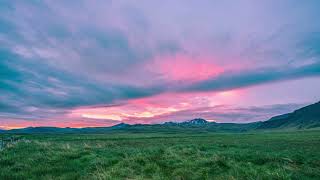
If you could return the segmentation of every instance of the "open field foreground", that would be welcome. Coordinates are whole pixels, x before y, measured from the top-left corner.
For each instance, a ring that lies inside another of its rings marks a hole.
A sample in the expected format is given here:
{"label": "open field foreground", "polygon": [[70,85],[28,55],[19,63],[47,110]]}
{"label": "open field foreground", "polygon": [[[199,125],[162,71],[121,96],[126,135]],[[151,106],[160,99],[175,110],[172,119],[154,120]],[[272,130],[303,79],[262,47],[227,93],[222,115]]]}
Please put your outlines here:
{"label": "open field foreground", "polygon": [[22,138],[18,141],[9,145],[1,151],[0,162],[0,179],[320,179],[320,131],[305,131],[301,132],[267,133],[245,134],[148,134],[127,134],[121,133],[94,135],[14,135]]}

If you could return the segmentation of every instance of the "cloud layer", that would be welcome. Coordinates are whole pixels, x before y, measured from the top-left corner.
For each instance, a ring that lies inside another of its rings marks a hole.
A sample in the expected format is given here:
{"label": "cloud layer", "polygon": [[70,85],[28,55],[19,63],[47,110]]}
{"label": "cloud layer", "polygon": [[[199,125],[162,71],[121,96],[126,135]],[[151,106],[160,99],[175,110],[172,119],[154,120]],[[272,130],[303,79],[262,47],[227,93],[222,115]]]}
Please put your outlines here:
{"label": "cloud layer", "polygon": [[[278,1],[273,0],[261,1],[246,0],[241,2],[227,1],[163,1],[159,2],[141,1],[70,1],[34,0],[24,2],[14,0],[0,3],[0,128],[18,127],[19,122],[25,125],[90,126],[110,125],[122,121],[132,123],[141,122],[148,123],[187,119],[196,116],[222,122],[248,122],[265,119],[277,114],[288,112],[303,104],[318,100],[320,67],[320,24],[315,21],[318,15],[320,5],[318,1],[301,2],[292,0]],[[266,111],[255,111],[260,108]]]}

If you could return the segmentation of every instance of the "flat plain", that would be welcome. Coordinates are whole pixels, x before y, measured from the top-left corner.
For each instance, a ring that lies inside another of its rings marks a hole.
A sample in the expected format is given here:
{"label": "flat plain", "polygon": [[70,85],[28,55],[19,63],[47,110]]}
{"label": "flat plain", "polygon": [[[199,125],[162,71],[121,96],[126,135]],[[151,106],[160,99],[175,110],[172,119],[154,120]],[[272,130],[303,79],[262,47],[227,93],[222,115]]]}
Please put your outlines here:
{"label": "flat plain", "polygon": [[320,131],[295,131],[289,132],[231,133],[157,133],[120,133],[98,134],[43,134],[23,135],[3,134],[2,137],[19,137],[19,141],[9,144],[0,151],[0,179],[320,179]]}

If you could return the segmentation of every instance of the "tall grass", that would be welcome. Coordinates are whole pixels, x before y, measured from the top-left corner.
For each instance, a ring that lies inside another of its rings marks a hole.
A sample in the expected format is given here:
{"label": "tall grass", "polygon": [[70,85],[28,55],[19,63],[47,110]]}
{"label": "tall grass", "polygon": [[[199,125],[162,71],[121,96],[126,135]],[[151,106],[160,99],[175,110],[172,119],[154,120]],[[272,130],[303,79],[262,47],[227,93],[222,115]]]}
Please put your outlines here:
{"label": "tall grass", "polygon": [[0,160],[0,179],[320,179],[320,131],[308,132],[267,133],[247,134],[174,134],[117,134],[95,135],[25,135],[24,137],[28,141],[22,141],[1,151]]}

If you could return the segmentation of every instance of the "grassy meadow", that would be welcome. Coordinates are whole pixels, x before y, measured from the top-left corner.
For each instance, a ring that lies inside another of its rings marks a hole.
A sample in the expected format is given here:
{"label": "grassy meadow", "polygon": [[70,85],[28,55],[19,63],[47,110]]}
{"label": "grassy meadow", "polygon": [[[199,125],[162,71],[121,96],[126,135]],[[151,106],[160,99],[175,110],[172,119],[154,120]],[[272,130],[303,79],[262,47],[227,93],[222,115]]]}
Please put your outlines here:
{"label": "grassy meadow", "polygon": [[90,134],[78,135],[74,134],[56,135],[44,134],[28,135],[0,135],[1,136],[19,136],[23,139],[10,145],[0,151],[0,179],[92,179],[320,179],[320,131],[303,131],[299,132],[283,132],[242,134],[186,133],[161,134],[153,133],[115,133],[94,135]]}

